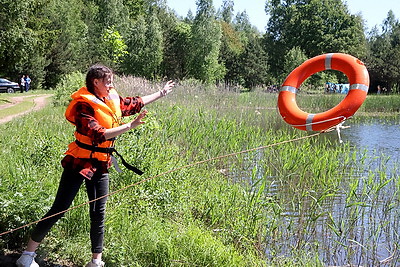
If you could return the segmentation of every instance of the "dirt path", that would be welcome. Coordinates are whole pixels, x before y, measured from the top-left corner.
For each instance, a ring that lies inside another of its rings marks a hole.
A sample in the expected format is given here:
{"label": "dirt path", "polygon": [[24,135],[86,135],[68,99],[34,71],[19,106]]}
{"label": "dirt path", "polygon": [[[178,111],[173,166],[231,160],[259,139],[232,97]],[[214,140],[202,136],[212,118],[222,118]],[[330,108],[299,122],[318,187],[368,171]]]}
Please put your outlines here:
{"label": "dirt path", "polygon": [[24,101],[25,98],[31,98],[35,97],[33,100],[34,104],[33,108],[31,108],[25,111],[15,114],[7,116],[3,118],[0,118],[0,124],[8,122],[17,117],[19,117],[29,113],[33,111],[36,111],[46,106],[47,102],[47,98],[51,97],[53,95],[51,94],[47,94],[43,95],[34,95],[22,96],[12,97],[11,99],[11,103],[0,105],[0,109],[11,107],[16,105]]}

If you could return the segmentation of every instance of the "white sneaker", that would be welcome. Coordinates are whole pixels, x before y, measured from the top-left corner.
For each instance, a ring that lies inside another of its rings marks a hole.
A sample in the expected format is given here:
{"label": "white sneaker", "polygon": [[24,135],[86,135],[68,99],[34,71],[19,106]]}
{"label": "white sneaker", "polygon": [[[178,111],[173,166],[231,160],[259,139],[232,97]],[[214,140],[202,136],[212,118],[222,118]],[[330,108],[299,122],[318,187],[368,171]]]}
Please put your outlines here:
{"label": "white sneaker", "polygon": [[105,265],[106,264],[102,261],[99,262],[101,263],[94,263],[93,261],[89,261],[91,262],[87,263],[86,267],[104,267]]}
{"label": "white sneaker", "polygon": [[16,265],[19,267],[39,267],[39,265],[35,262],[34,257],[35,259],[36,254],[32,255],[33,256],[26,254],[22,254],[18,260],[16,261]]}

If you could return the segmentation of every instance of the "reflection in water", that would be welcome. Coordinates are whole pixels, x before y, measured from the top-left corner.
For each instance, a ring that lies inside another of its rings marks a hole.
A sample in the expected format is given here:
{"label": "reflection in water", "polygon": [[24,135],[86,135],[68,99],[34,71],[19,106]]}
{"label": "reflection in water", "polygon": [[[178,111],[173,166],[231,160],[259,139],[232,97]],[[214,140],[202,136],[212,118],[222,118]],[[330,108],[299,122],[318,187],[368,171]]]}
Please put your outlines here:
{"label": "reflection in water", "polygon": [[394,120],[389,122],[382,119],[377,118],[367,123],[362,123],[357,125],[353,125],[349,128],[342,132],[342,136],[344,140],[349,142],[356,147],[365,147],[368,151],[371,156],[373,152],[377,156],[383,154],[391,157],[389,162],[398,161],[400,156],[400,126],[399,122]]}

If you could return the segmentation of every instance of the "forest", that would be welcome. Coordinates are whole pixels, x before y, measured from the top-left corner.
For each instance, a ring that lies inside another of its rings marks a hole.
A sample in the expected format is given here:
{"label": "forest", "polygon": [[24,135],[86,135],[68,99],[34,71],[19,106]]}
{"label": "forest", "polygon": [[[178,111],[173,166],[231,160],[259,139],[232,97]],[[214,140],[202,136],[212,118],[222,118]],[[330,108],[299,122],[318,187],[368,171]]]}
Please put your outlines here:
{"label": "forest", "polygon": [[[400,69],[400,24],[391,9],[381,24],[367,32],[362,14],[351,14],[345,0],[266,0],[264,8],[270,19],[262,33],[252,25],[246,11],[234,13],[234,0],[224,0],[220,7],[213,6],[212,0],[196,0],[196,12],[189,11],[185,17],[178,16],[167,4],[165,0],[0,0],[0,76],[16,81],[24,74],[30,74],[33,89],[53,89],[64,75],[76,72],[84,73],[91,64],[100,62],[113,68],[117,74],[145,78],[149,80],[195,80],[207,84],[217,84],[230,88],[251,89],[281,84],[290,71],[307,59],[324,53],[335,52],[349,53],[366,63],[371,78],[370,92],[376,92],[377,85],[387,88],[388,92],[399,93]],[[340,73],[322,73],[312,76],[310,84],[318,86],[327,82],[346,83],[346,77]]]}

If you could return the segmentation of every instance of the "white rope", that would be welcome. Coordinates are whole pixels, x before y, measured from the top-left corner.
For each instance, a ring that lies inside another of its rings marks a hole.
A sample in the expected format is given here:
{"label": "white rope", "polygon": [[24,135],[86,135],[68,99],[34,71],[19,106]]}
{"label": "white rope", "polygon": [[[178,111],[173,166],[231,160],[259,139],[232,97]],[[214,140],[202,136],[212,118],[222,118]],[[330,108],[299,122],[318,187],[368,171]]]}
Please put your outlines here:
{"label": "white rope", "polygon": [[342,122],[335,126],[338,136],[339,140],[339,143],[343,143],[342,139],[341,138],[341,129],[345,129],[351,127],[349,126],[343,126],[343,125],[345,121]]}
{"label": "white rope", "polygon": [[344,116],[341,116],[337,117],[321,121],[317,122],[313,122],[299,125],[290,124],[291,126],[296,127],[308,126],[312,125],[319,124],[323,123],[328,122],[339,119],[343,119],[342,120],[343,123],[347,118]]}

